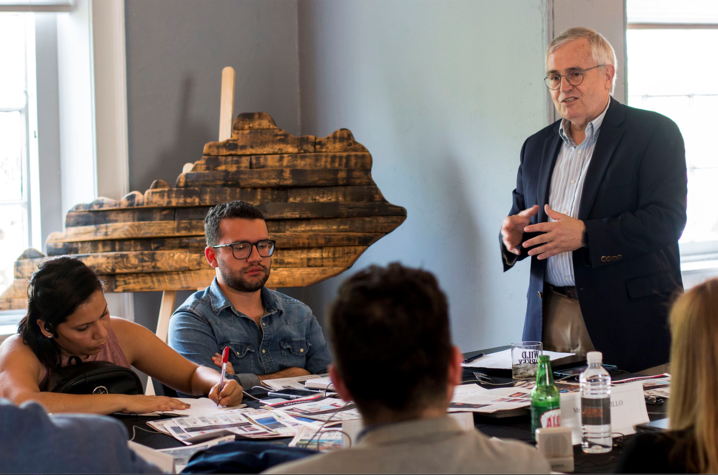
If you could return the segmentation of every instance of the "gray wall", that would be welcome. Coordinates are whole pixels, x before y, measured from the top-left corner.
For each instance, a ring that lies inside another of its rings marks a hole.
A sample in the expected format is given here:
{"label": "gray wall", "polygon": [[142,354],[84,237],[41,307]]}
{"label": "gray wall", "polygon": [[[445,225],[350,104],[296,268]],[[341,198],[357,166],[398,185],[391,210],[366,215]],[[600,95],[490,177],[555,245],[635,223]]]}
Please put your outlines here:
{"label": "gray wall", "polygon": [[[499,227],[510,207],[522,141],[548,123],[543,57],[547,33],[545,3],[533,0],[502,2],[493,1],[303,0],[299,1],[299,48],[302,133],[323,136],[342,126],[351,129],[356,139],[367,147],[374,157],[373,178],[389,201],[408,209],[408,218],[402,226],[370,248],[356,263],[350,273],[373,263],[384,264],[395,261],[433,271],[449,296],[454,340],[464,351],[506,344],[521,337],[528,277],[527,263],[503,275],[497,243]],[[346,274],[307,289],[294,290],[321,316]]]}
{"label": "gray wall", "polygon": [[[544,79],[544,50],[555,23],[574,21],[562,9],[574,7],[550,0],[481,1],[477,0],[279,0],[214,1],[126,0],[130,176],[131,189],[145,190],[158,177],[173,183],[184,163],[199,159],[203,144],[217,138],[221,68],[229,64],[237,70],[236,111],[266,111],[288,132],[324,136],[341,127],[349,128],[374,156],[373,177],[389,201],[408,208],[408,219],[402,226],[370,248],[348,273],[309,288],[283,290],[309,304],[322,322],[338,285],[351,273],[368,265],[399,261],[435,272],[449,297],[455,342],[465,351],[504,344],[520,339],[528,280],[528,262],[505,274],[501,272],[497,231],[510,206],[521,145],[526,138],[547,124],[550,111]],[[154,329],[160,301],[159,294],[135,294],[136,320]]]}
{"label": "gray wall", "polygon": [[[154,179],[162,179],[173,185],[184,163],[200,160],[204,143],[218,140],[221,69],[231,65],[236,72],[235,111],[265,111],[272,115],[279,126],[295,134],[299,133],[299,109],[296,2],[280,0],[206,1],[176,0],[127,0],[125,4],[130,185],[131,190],[145,191]],[[135,320],[155,330],[161,293],[135,293]],[[184,300],[189,293],[179,293],[178,304]]]}

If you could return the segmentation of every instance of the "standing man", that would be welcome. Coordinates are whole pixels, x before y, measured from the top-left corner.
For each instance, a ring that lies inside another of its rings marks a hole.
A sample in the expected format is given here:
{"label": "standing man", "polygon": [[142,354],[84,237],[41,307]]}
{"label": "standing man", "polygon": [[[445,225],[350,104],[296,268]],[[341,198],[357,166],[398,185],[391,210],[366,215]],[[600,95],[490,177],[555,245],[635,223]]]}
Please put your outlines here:
{"label": "standing man", "polygon": [[670,339],[667,317],[671,295],[682,289],[678,243],[686,222],[687,185],[684,143],[679,129],[670,119],[655,113],[628,107],[611,98],[616,76],[615,51],[601,34],[586,28],[569,28],[553,40],[547,49],[545,81],[561,119],[527,139],[523,145],[512,209],[503,223],[500,237],[504,272],[519,260],[531,256],[531,272],[523,340],[543,340],[545,349],[583,353],[597,349],[605,354],[605,361],[628,371],[662,372],[669,358]]}
{"label": "standing man", "polygon": [[205,217],[206,248],[205,256],[209,264],[216,269],[216,277],[209,287],[190,296],[175,312],[170,321],[168,340],[170,346],[192,362],[209,367],[221,366],[221,352],[227,345],[230,349],[227,376],[236,379],[244,389],[259,385],[261,380],[324,373],[332,359],[321,328],[308,306],[297,300],[265,287],[271,271],[271,258],[276,243],[269,237],[267,226],[261,211],[249,203],[235,201],[214,206]]}

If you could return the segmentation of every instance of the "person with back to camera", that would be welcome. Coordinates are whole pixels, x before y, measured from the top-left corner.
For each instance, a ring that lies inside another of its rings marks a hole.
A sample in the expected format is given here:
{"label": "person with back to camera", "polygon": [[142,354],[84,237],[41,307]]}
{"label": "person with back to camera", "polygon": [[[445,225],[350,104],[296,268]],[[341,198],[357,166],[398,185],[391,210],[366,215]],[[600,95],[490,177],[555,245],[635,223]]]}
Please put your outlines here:
{"label": "person with back to camera", "polygon": [[340,288],[329,317],[330,339],[335,362],[330,368],[331,379],[343,401],[355,401],[365,427],[350,448],[308,458],[274,467],[265,473],[549,473],[550,465],[537,450],[521,442],[491,439],[476,430],[466,431],[446,412],[456,385],[461,383],[463,357],[458,348],[451,343],[448,303],[432,273],[394,263],[385,268],[372,266],[348,279]]}
{"label": "person with back to camera", "polygon": [[10,337],[0,345],[0,395],[17,404],[30,400],[38,401],[51,413],[67,412],[108,414],[116,412],[141,413],[187,408],[184,402],[169,397],[115,394],[78,395],[48,392],[48,381],[54,368],[67,366],[71,358],[79,357],[81,361],[106,361],[128,368],[133,366],[168,386],[187,394],[205,395],[222,405],[229,406],[240,404],[243,392],[236,381],[228,381],[219,393],[220,374],[212,369],[199,366],[182,357],[144,327],[120,318],[110,317],[100,281],[94,271],[77,259],[64,256],[45,261],[33,275],[29,284],[28,315],[19,323],[18,334]]}
{"label": "person with back to camera", "polygon": [[617,473],[718,473],[718,379],[715,372],[718,367],[718,279],[713,278],[693,288],[678,298],[671,309],[669,320],[672,337],[671,356],[672,379],[668,403],[669,431],[660,433],[642,433],[634,437],[625,448],[617,465]]}

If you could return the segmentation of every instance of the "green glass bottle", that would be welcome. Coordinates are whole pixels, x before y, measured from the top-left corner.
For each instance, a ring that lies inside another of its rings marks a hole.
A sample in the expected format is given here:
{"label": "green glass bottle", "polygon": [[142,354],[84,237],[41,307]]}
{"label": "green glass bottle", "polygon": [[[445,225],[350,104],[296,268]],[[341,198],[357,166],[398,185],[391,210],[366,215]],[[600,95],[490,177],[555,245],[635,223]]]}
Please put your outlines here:
{"label": "green glass bottle", "polygon": [[550,359],[549,355],[540,355],[538,361],[538,366],[536,384],[531,393],[531,429],[532,439],[535,439],[535,431],[540,428],[555,427],[561,426],[560,394],[554,382],[553,375],[551,368]]}

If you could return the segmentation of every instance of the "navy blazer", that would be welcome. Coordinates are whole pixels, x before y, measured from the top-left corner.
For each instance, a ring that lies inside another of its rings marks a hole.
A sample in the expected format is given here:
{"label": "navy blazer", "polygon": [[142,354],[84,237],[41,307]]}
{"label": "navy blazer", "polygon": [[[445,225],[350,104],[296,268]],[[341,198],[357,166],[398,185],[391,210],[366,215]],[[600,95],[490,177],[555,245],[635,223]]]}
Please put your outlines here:
{"label": "navy blazer", "polygon": [[[586,225],[589,246],[573,251],[573,266],[580,307],[590,336],[597,351],[603,352],[604,361],[629,371],[638,371],[669,362],[670,336],[667,319],[671,301],[682,288],[678,242],[686,223],[687,181],[684,143],[681,133],[673,121],[657,113],[628,107],[611,98],[586,176],[578,216]],[[543,207],[549,200],[551,176],[562,144],[558,131],[561,121],[557,121],[526,140],[521,151],[521,160],[510,216],[538,203],[540,213],[531,219],[532,224],[549,221]],[[542,340],[542,302],[546,261],[532,256],[527,310],[523,334],[523,340]],[[501,244],[504,272],[529,255],[522,247],[520,256],[513,255]],[[524,233],[523,242],[534,236]]]}

